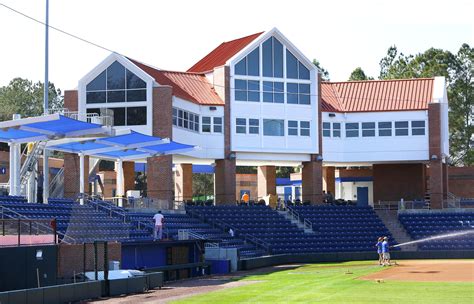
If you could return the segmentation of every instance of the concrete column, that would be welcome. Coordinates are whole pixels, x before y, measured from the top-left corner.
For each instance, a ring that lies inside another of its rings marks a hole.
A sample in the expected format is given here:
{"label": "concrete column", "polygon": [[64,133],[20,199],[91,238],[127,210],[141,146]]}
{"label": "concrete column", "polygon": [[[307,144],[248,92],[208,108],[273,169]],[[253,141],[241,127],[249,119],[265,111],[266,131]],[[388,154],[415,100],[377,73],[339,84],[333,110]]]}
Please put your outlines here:
{"label": "concrete column", "polygon": [[[123,197],[124,195],[124,178],[123,165],[123,161],[119,158],[115,164],[116,170],[116,197]],[[119,207],[123,207],[123,200],[119,198],[118,201],[118,205]]]}
{"label": "concrete column", "polygon": [[193,196],[193,179],[192,164],[179,164],[175,165],[175,169],[176,167],[175,174],[175,201],[182,201],[191,200]]}
{"label": "concrete column", "polygon": [[322,161],[318,159],[318,155],[311,155],[311,161],[301,163],[303,164],[302,173],[302,201],[309,201],[313,204],[321,204],[323,199],[322,192]]}
{"label": "concrete column", "polygon": [[276,170],[275,166],[259,166],[257,176],[257,195],[258,199],[262,199],[269,194],[276,195]]}
{"label": "concrete column", "polygon": [[334,197],[336,197],[335,180],[335,167],[329,166],[325,166],[327,167],[323,167],[323,188],[327,193],[331,192]]}
{"label": "concrete column", "polygon": [[215,184],[215,199],[216,205],[233,204],[236,202],[236,163],[235,159],[223,159],[219,160],[216,160],[214,186]]}

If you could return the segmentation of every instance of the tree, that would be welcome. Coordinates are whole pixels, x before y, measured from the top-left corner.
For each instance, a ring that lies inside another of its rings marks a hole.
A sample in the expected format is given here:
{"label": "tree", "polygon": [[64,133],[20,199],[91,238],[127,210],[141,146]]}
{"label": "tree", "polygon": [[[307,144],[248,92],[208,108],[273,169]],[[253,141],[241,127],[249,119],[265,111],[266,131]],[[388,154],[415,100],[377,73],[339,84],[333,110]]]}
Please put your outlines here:
{"label": "tree", "polygon": [[474,164],[474,151],[472,145],[473,136],[474,106],[474,89],[473,78],[474,68],[473,64],[474,58],[474,49],[467,44],[463,44],[456,55],[450,52],[440,49],[431,48],[424,52],[414,55],[406,55],[399,53],[395,45],[389,48],[387,54],[380,62],[380,79],[419,78],[426,77],[443,76],[446,78],[449,107],[450,149],[450,165],[467,166]]}
{"label": "tree", "polygon": [[357,67],[357,68],[353,70],[349,78],[349,81],[369,80],[373,80],[375,78],[368,76],[367,76],[361,67]]}
{"label": "tree", "polygon": [[[19,78],[15,78],[7,85],[9,86],[0,87],[0,109],[2,109],[0,116],[0,121],[12,119],[12,114],[20,114],[24,117],[28,117],[41,115],[43,112],[43,82],[38,82],[34,83],[27,79]],[[49,83],[49,109],[57,109],[62,108],[64,103],[61,94],[61,90],[56,88],[53,83]]]}
{"label": "tree", "polygon": [[321,74],[322,80],[325,81],[329,81],[330,79],[329,72],[321,66],[320,62],[316,59],[313,59],[313,63],[318,69]]}
{"label": "tree", "polygon": [[196,173],[197,174],[193,174],[193,197],[212,196],[214,192],[214,175],[212,174]]}

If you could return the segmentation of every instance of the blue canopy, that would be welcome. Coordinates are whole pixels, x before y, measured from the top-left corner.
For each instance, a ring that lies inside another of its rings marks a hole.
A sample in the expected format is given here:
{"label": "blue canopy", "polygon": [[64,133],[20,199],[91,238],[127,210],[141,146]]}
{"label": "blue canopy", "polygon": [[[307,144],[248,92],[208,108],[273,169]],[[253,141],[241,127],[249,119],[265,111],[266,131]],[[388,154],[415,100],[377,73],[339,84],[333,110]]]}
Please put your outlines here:
{"label": "blue canopy", "polygon": [[105,134],[109,131],[107,129],[98,124],[85,122],[73,119],[57,114],[48,115],[0,122],[0,142],[17,143],[22,143],[38,141],[59,139],[67,137],[90,136],[101,134]]}

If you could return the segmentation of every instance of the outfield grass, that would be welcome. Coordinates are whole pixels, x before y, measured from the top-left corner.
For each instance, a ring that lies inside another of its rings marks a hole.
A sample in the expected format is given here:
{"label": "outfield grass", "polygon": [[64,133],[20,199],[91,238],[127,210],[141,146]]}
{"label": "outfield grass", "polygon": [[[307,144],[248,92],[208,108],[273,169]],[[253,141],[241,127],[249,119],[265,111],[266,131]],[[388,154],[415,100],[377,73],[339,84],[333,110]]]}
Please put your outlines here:
{"label": "outfield grass", "polygon": [[[387,281],[380,283],[370,280],[360,280],[359,277],[379,271],[384,270],[372,262],[364,261],[332,264],[328,263],[307,265],[292,269],[265,274],[248,276],[240,280],[260,281],[253,284],[208,293],[183,299],[172,303],[292,303],[395,303],[399,304],[414,303],[474,304],[474,283],[401,282],[397,281]],[[346,274],[349,270],[350,274]]]}

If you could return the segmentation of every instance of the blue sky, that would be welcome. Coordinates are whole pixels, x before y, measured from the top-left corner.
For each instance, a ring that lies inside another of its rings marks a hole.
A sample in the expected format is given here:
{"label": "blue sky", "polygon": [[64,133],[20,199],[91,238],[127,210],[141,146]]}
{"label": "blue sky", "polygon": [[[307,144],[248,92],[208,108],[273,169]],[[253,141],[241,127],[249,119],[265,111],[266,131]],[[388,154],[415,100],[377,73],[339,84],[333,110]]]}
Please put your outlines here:
{"label": "blue sky", "polygon": [[[310,59],[317,58],[329,72],[332,81],[345,81],[355,67],[361,66],[370,76],[378,77],[380,59],[385,55],[389,46],[395,45],[406,54],[415,54],[432,47],[441,48],[456,52],[464,41],[474,46],[473,1],[458,0],[444,1],[375,1],[370,0],[348,1],[305,1],[301,0],[283,1],[257,1],[253,0],[225,1],[210,0],[192,1],[177,0],[169,1],[137,0],[131,1],[113,0],[50,0],[50,24],[128,56],[164,69],[185,70],[222,42],[276,27],[285,35]],[[44,79],[44,26],[17,15],[0,5],[0,27],[2,31],[2,41],[0,49],[0,86],[5,85],[14,77],[25,77],[35,81]],[[50,80],[63,90],[75,88],[79,79],[110,53],[51,30],[50,35]],[[45,0],[0,0],[4,4],[8,5],[33,17],[44,20]]]}

